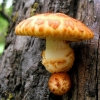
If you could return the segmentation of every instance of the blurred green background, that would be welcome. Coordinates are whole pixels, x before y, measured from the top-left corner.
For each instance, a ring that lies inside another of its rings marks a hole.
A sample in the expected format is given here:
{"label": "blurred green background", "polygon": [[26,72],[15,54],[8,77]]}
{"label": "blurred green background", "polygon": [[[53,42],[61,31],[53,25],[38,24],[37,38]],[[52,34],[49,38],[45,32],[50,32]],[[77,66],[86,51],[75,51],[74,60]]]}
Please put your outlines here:
{"label": "blurred green background", "polygon": [[12,12],[12,4],[13,0],[0,0],[0,54],[1,56],[4,50],[5,42],[5,37],[7,34],[8,27],[9,25]]}

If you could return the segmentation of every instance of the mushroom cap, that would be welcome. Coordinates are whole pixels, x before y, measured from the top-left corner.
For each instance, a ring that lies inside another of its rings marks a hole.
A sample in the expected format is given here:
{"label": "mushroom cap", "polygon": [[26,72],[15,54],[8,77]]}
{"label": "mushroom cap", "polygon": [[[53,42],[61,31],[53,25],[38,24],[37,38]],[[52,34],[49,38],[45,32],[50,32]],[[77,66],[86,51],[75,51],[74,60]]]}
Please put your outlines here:
{"label": "mushroom cap", "polygon": [[62,13],[44,13],[42,14],[38,14],[29,18],[26,19],[21,22],[16,26],[15,31],[16,34],[19,35],[34,36],[42,38],[49,37],[54,37],[58,39],[66,40],[71,41],[77,41],[91,39],[95,36],[94,35],[93,33],[89,28],[79,21],[66,15]]}
{"label": "mushroom cap", "polygon": [[57,95],[62,95],[69,91],[69,90],[71,87],[71,81],[69,75],[66,73],[56,73],[52,74],[52,75],[49,80],[48,82],[49,88],[51,92]]}

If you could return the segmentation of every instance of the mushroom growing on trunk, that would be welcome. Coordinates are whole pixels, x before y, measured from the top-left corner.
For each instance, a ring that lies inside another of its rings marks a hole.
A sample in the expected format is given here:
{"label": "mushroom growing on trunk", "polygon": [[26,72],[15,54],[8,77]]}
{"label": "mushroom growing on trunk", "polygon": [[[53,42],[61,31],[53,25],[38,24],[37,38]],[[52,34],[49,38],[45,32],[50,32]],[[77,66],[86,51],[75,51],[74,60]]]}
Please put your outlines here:
{"label": "mushroom growing on trunk", "polygon": [[70,43],[73,41],[79,41],[83,40],[92,39],[94,36],[93,32],[82,23],[81,22],[66,15],[61,13],[46,13],[42,14],[38,14],[25,20],[21,22],[16,26],[15,31],[17,35],[36,36],[36,37],[45,38],[46,40],[46,48],[43,52],[42,54],[43,60],[42,58],[42,63],[45,67],[48,72],[53,73],[65,72],[69,71],[73,64],[74,60],[75,59],[73,50],[70,46]]}

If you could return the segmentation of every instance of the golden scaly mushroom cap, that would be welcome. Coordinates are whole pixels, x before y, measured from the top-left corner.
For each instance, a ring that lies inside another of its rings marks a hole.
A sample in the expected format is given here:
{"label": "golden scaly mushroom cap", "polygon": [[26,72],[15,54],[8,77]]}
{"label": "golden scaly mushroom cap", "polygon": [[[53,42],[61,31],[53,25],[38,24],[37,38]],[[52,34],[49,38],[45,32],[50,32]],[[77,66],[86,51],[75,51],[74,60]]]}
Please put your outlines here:
{"label": "golden scaly mushroom cap", "polygon": [[26,19],[18,24],[15,29],[15,33],[19,35],[34,36],[42,38],[49,37],[54,37],[60,39],[71,41],[77,41],[91,39],[95,36],[94,35],[93,33],[89,28],[79,21],[64,14],[60,13],[44,13],[42,14],[38,14],[27,19]]}

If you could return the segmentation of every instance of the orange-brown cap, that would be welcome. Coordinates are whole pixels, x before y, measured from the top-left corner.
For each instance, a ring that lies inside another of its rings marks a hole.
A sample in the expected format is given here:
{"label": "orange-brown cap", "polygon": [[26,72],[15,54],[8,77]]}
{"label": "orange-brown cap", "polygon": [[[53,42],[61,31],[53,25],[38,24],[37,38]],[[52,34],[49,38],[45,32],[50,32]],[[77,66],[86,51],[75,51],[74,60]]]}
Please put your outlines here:
{"label": "orange-brown cap", "polygon": [[93,33],[89,28],[79,21],[64,14],[60,13],[45,13],[43,14],[38,14],[23,21],[18,24],[15,29],[16,34],[20,35],[33,36],[39,37],[41,38],[50,37],[54,37],[59,39],[59,38],[63,40],[73,41],[77,41],[91,39],[95,36],[94,35]]}
{"label": "orange-brown cap", "polygon": [[69,90],[71,87],[71,81],[69,75],[66,73],[56,73],[52,74],[52,75],[49,80],[48,82],[49,88],[51,92],[57,95],[62,95],[69,91]]}

